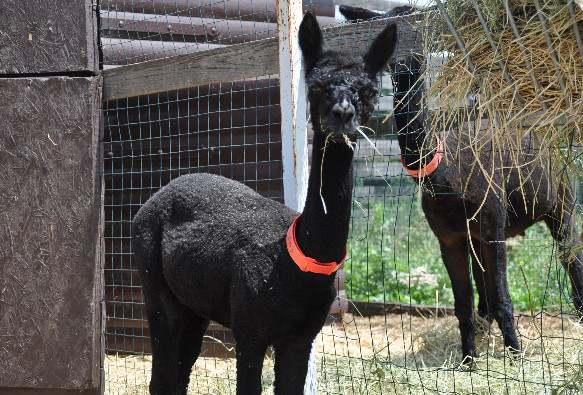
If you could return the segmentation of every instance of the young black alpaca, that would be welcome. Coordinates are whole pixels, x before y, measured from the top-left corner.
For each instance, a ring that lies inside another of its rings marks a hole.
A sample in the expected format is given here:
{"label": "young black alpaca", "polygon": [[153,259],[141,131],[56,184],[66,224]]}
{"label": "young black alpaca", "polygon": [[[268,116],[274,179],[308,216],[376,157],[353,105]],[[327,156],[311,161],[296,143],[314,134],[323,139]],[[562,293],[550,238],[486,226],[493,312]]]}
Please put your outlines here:
{"label": "young black alpaca", "polygon": [[[385,66],[396,45],[396,26],[391,25],[384,29],[362,57],[324,49],[322,35],[314,14],[307,12],[300,26],[299,38],[304,60],[307,86],[314,132],[313,158],[305,207],[300,215],[281,204],[261,196],[242,184],[216,175],[194,174],[175,179],[149,199],[135,216],[133,223],[133,247],[143,289],[152,341],[153,361],[150,391],[154,394],[185,394],[192,367],[201,349],[202,339],[210,319],[232,329],[236,342],[237,364],[237,393],[247,395],[261,393],[261,371],[266,348],[273,344],[275,351],[275,394],[302,394],[312,342],[324,323],[335,294],[333,282],[335,270],[345,257],[351,210],[353,179],[353,149],[358,127],[369,118],[377,101],[377,73]],[[326,203],[327,213],[323,209],[322,198]]]}
{"label": "young black alpaca", "polygon": [[[574,202],[566,179],[553,189],[546,169],[534,157],[533,138],[527,134],[522,141],[519,170],[511,158],[516,155],[509,150],[499,152],[492,144],[488,129],[450,132],[443,144],[438,143],[435,136],[428,136],[424,126],[424,117],[420,111],[422,103],[419,63],[412,57],[409,64],[398,63],[395,78],[395,107],[394,114],[403,164],[414,177],[421,176],[422,207],[429,225],[439,241],[442,257],[450,278],[454,295],[455,311],[461,332],[463,357],[476,357],[474,298],[470,272],[470,255],[473,276],[478,293],[478,314],[491,321],[495,318],[503,334],[505,345],[518,352],[521,348],[516,335],[513,317],[514,312],[507,281],[506,239],[521,234],[536,222],[545,221],[558,245],[561,261],[571,280],[573,304],[579,313],[583,315],[583,253],[571,254],[572,246],[580,244],[574,222]],[[368,12],[358,16],[352,13],[356,20],[369,17]],[[485,175],[483,169],[494,169],[493,174]],[[442,153],[442,146],[447,147],[446,154]]]}

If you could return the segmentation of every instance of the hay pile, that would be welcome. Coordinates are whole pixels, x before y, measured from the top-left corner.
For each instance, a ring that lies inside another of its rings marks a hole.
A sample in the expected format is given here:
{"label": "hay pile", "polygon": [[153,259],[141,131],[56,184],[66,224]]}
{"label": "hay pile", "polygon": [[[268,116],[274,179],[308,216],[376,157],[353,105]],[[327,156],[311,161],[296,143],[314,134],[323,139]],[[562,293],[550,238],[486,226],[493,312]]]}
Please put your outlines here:
{"label": "hay pile", "polygon": [[[443,134],[460,125],[466,125],[471,120],[488,118],[494,125],[494,142],[496,147],[518,147],[517,141],[528,131],[533,133],[542,154],[550,154],[553,159],[560,159],[560,164],[575,167],[573,158],[581,153],[583,135],[580,131],[583,121],[583,49],[577,43],[574,22],[578,23],[578,29],[583,28],[583,11],[578,7],[568,6],[568,1],[540,0],[541,12],[536,11],[535,0],[483,0],[475,2],[468,0],[450,0],[443,5],[465,47],[465,51],[460,49],[452,32],[446,23],[445,14],[437,11],[428,14],[426,52],[430,63],[427,67],[429,80],[435,81],[427,93],[429,102],[435,110],[432,127]],[[481,23],[474,3],[478,4],[486,26]],[[489,42],[487,30],[490,34],[495,47]],[[515,22],[517,33],[512,28],[511,21]],[[544,28],[539,18],[543,14]],[[447,62],[438,58],[448,56]]]}
{"label": "hay pile", "polygon": [[[500,331],[495,327],[489,334],[486,322],[476,340],[478,350],[482,356],[478,359],[476,369],[470,370],[460,367],[461,349],[459,331],[456,317],[434,318],[413,317],[407,314],[380,316],[368,318],[345,315],[343,325],[326,325],[316,339],[318,382],[318,393],[345,394],[497,393],[581,393],[583,389],[583,326],[564,316],[552,316],[541,313],[533,320],[527,315],[518,316],[517,328],[524,352],[521,359],[513,361],[504,353]],[[146,394],[151,364],[151,356],[107,356],[105,361],[106,383],[106,394]],[[189,393],[212,394],[230,394],[235,392],[236,372],[234,359],[199,358],[193,370]],[[266,357],[263,378],[264,393],[273,393],[273,358]]]}

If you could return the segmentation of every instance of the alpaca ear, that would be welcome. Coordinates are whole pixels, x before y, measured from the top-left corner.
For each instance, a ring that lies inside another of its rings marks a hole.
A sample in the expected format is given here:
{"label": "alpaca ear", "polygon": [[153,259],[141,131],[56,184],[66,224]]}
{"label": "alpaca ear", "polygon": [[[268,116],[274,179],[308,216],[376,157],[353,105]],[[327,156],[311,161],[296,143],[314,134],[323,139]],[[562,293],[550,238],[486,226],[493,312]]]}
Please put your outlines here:
{"label": "alpaca ear", "polygon": [[305,66],[306,67],[305,74],[308,75],[315,66],[323,51],[323,40],[321,31],[315,15],[311,11],[307,11],[299,27],[299,42],[303,57]]}
{"label": "alpaca ear", "polygon": [[372,75],[376,75],[378,72],[382,71],[393,54],[397,41],[397,28],[396,24],[390,24],[382,31],[374,41],[365,55],[363,56],[366,70]]}

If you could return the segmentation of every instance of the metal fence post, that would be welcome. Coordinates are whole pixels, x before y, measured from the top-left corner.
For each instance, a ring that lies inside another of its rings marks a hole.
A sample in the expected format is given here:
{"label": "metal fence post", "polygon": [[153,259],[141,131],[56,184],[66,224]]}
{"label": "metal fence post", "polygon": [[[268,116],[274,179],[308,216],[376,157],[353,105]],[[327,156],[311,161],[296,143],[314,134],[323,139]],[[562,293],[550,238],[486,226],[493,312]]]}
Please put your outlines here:
{"label": "metal fence post", "polygon": [[[278,14],[278,29],[279,51],[282,146],[284,201],[287,206],[300,212],[304,207],[307,190],[308,170],[307,135],[307,109],[302,61],[298,37],[298,32],[302,14],[302,0],[278,0],[277,4]],[[315,351],[314,345],[312,345],[307,375],[303,394],[315,395],[317,391],[317,383]]]}

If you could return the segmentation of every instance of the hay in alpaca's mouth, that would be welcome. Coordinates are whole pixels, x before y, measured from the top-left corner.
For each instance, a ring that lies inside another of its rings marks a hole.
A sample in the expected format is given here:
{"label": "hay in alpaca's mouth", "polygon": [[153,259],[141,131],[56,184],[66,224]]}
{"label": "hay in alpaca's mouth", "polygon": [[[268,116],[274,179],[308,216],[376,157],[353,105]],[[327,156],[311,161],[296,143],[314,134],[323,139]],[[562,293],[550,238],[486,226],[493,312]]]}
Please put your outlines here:
{"label": "hay in alpaca's mouth", "polygon": [[[323,206],[324,214],[327,214],[327,209],[326,204],[324,198],[322,194],[323,176],[323,170],[324,160],[329,141],[336,142],[341,142],[334,138],[336,133],[331,132],[326,135],[324,144],[321,162],[320,167],[320,188],[319,193],[321,200]],[[344,132],[339,135],[342,136],[343,142],[354,152],[357,144],[356,141],[352,141],[348,135]],[[357,131],[362,134],[365,138],[376,151],[381,154],[378,150],[375,145],[366,135],[362,130],[363,127],[370,130],[374,133],[373,129],[363,126],[357,127]]]}

